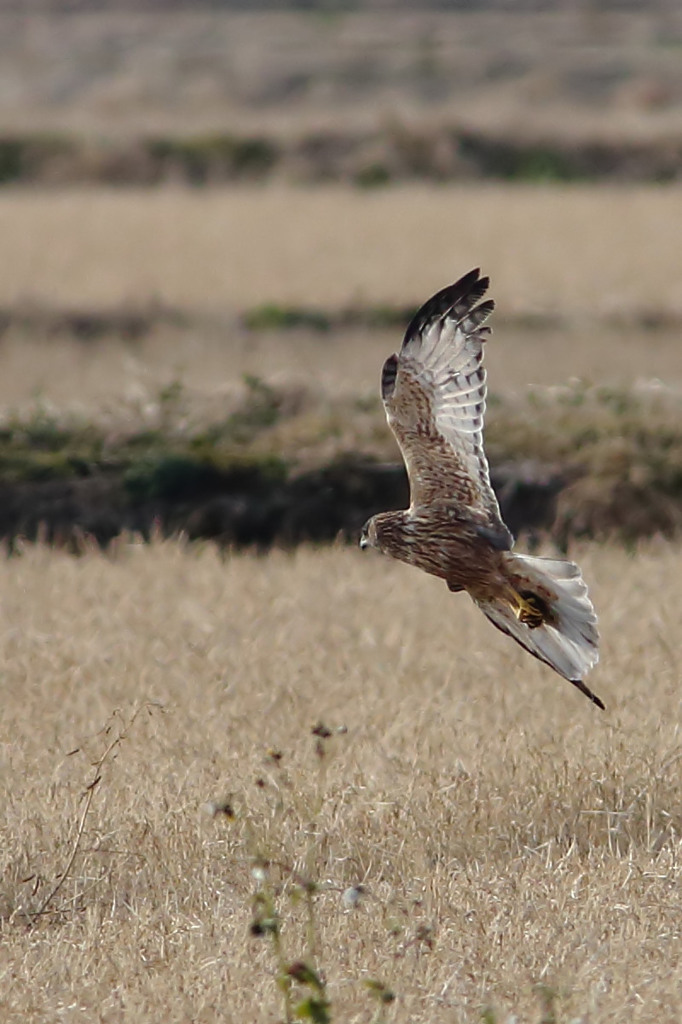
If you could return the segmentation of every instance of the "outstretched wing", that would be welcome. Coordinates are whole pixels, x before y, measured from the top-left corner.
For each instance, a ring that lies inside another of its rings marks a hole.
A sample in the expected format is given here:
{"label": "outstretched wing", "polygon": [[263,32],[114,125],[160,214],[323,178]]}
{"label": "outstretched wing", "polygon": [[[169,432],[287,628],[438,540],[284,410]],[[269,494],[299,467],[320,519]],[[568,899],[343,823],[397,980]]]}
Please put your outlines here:
{"label": "outstretched wing", "polygon": [[435,295],[420,308],[407,328],[400,354],[391,356],[383,366],[381,388],[388,421],[401,449],[409,476],[412,507],[434,503],[451,503],[466,513],[492,543],[502,548],[511,548],[512,537],[502,521],[497,500],[491,487],[488,466],[483,447],[482,432],[486,392],[486,376],[483,364],[483,343],[491,329],[483,325],[495,306],[492,300],[481,302],[490,282],[477,268]]}

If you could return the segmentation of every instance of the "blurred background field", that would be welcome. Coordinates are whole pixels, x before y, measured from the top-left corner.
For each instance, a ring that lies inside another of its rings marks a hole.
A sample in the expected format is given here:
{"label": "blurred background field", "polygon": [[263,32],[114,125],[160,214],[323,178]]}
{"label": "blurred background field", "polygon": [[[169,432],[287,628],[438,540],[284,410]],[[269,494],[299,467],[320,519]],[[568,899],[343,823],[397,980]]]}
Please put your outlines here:
{"label": "blurred background field", "polygon": [[487,356],[491,387],[487,437],[493,467],[502,466],[514,529],[543,529],[563,548],[571,536],[676,534],[682,522],[681,329],[679,186],[603,185],[399,184],[369,191],[344,186],[272,184],[195,189],[167,186],[154,190],[9,187],[0,197],[0,324],[2,339],[0,465],[8,491],[0,517],[1,534],[35,536],[41,522],[61,537],[91,534],[104,543],[122,529],[149,529],[153,521],[232,544],[353,536],[370,513],[404,498],[404,486],[384,491],[384,463],[397,461],[397,449],[385,426],[377,385],[381,366],[418,302],[475,264],[491,274],[497,307]]}
{"label": "blurred background field", "polygon": [[[103,0],[85,5],[74,0],[3,0],[1,42],[3,95],[0,101],[0,123],[11,137],[32,136],[64,144],[52,150],[52,174],[59,176],[70,139],[86,138],[91,146],[82,171],[96,176],[108,162],[106,148],[96,146],[98,138],[119,144],[118,154],[137,152],[137,173],[144,173],[145,146],[125,149],[121,143],[147,139],[157,143],[156,156],[183,156],[172,140],[259,139],[261,146],[242,151],[236,169],[264,170],[282,146],[290,173],[313,172],[346,160],[345,173],[379,166],[389,156],[388,173],[404,164],[425,168],[433,158],[436,169],[483,159],[482,141],[545,144],[545,166],[550,151],[565,152],[563,144],[609,143],[626,147],[640,143],[679,144],[682,15],[676,0],[651,0],[643,4],[573,0],[559,6],[545,2],[426,3],[419,6],[394,0],[343,2],[170,3],[163,0]],[[466,131],[471,146],[453,154],[447,129]],[[543,171],[542,148],[525,170]],[[423,140],[416,153],[408,153],[413,131]],[[490,174],[504,174],[501,151]],[[195,161],[202,156],[200,145],[191,150]]]}
{"label": "blurred background field", "polygon": [[223,189],[63,190],[8,189],[0,194],[0,228],[4,242],[0,258],[0,302],[7,305],[34,303],[89,309],[160,303],[186,310],[226,310],[240,313],[266,303],[305,307],[325,313],[356,305],[409,307],[471,265],[482,264],[491,275],[500,316],[543,313],[577,323],[596,316],[613,316],[626,322],[639,314],[651,314],[653,327],[682,315],[682,293],[675,267],[681,251],[677,227],[682,209],[682,193],[677,186],[611,188],[451,184],[436,187],[403,184],[370,192],[336,186],[298,187],[279,185]]}
{"label": "blurred background field", "polygon": [[[682,8],[672,2],[433,4],[202,4],[0,0],[0,536],[7,542],[1,635],[5,716],[0,742],[6,815],[0,910],[3,1020],[285,1020],[278,970],[296,996],[330,1001],[333,1021],[563,1021],[678,1021],[682,1004],[679,956],[680,759],[679,539],[682,528]],[[580,559],[601,617],[604,659],[590,681],[609,707],[605,716],[494,632],[469,603],[403,567],[350,550],[366,516],[407,501],[405,477],[377,395],[380,370],[418,303],[476,265],[491,276],[496,308],[486,355],[490,390],[485,440],[504,514],[523,545]],[[80,832],[82,793],[113,738]],[[278,959],[265,919],[281,913],[284,951]],[[321,971],[322,984],[300,984],[299,958]],[[125,732],[136,706],[156,703]],[[304,923],[312,905],[317,939]]]}

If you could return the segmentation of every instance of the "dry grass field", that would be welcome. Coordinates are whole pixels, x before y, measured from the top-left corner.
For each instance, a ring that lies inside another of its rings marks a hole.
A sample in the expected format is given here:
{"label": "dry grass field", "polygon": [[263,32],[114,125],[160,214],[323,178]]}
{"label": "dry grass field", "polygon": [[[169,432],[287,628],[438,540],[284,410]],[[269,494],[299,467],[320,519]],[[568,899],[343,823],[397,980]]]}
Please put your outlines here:
{"label": "dry grass field", "polygon": [[[274,1023],[302,1018],[346,1024],[676,1024],[682,1016],[681,546],[663,541],[570,548],[588,578],[604,635],[602,661],[588,681],[608,705],[604,713],[493,629],[467,599],[408,567],[339,545],[255,554],[126,535],[101,554],[83,540],[81,556],[18,541],[15,557],[3,558],[0,624],[0,1019],[9,1024]],[[490,276],[498,308],[488,354],[492,454],[591,459],[599,488],[614,474],[642,492],[665,475],[665,501],[679,502],[682,286],[682,190],[678,187],[290,187],[281,183],[225,189],[2,188],[0,201],[0,463],[10,473],[14,441],[57,475],[77,441],[85,452],[69,471],[105,469],[135,432],[190,449],[200,430],[242,418],[241,454],[327,458],[349,449],[396,457],[376,400],[380,364],[400,341],[400,330],[253,331],[243,314],[268,304],[322,311],[410,306],[479,263]],[[664,0],[640,12],[599,12],[591,5],[519,18],[512,12],[291,17],[192,11],[0,15],[0,129],[104,141],[216,131],[294,138],[333,126],[349,132],[421,126],[437,140],[445,124],[533,139],[663,142],[678,137],[682,107],[679,10]],[[117,330],[88,341],[58,324],[64,310],[86,314],[158,313],[136,341]]]}
{"label": "dry grass field", "polygon": [[[322,974],[334,1021],[452,1022],[484,1020],[502,1022],[677,1022],[682,1008],[680,703],[681,549],[654,543],[632,554],[602,546],[578,552],[601,616],[604,658],[590,680],[608,704],[605,714],[495,631],[463,595],[451,596],[437,581],[377,556],[337,548],[220,559],[214,548],[123,542],[106,558],[93,553],[77,559],[36,546],[3,564],[2,919],[0,1007],[5,1021],[282,1021],[285,1013],[272,936],[273,905],[280,919],[282,965],[310,959]],[[382,1007],[364,983],[373,979],[390,988],[396,1000]],[[315,992],[291,980],[291,1005]],[[233,815],[208,813],[210,803],[230,805]],[[326,740],[310,733],[321,721],[333,735]],[[354,908],[348,888],[363,887]]]}
{"label": "dry grass field", "polygon": [[682,190],[675,187],[442,187],[398,186],[385,190],[361,193],[339,187],[310,188],[246,187],[233,189],[129,191],[104,190],[51,192],[7,189],[0,194],[0,304],[30,303],[91,308],[161,302],[188,309],[243,310],[266,301],[331,309],[351,303],[415,303],[471,266],[481,264],[492,277],[499,306],[504,313],[557,312],[576,320],[607,314],[627,316],[643,310],[682,313],[680,217],[682,213]]}
{"label": "dry grass field", "polygon": [[[523,391],[528,384],[551,385],[573,378],[627,385],[656,377],[677,388],[682,375],[676,324],[682,312],[680,219],[682,192],[678,189],[519,188],[479,187],[433,189],[398,187],[369,194],[332,187],[308,191],[274,187],[195,191],[171,189],[153,192],[88,191],[56,193],[7,191],[0,195],[0,303],[10,309],[145,310],[160,302],[190,317],[186,325],[161,322],[135,345],[114,334],[99,343],[85,344],[63,333],[58,338],[12,327],[3,334],[0,403],[15,408],[42,401],[90,415],[152,407],[161,388],[180,380],[188,400],[205,409],[219,408],[247,373],[271,381],[374,396],[379,365],[399,341],[400,331],[344,330],[319,335],[299,329],[285,334],[244,332],[237,325],[238,314],[270,302],[332,312],[352,306],[413,305],[476,263],[492,276],[491,292],[497,301],[496,334],[487,352],[491,386],[497,392]],[[518,319],[547,314],[565,322],[566,329],[521,327]],[[659,330],[645,333],[639,319],[659,321]]]}
{"label": "dry grass field", "polygon": [[[215,548],[120,540],[107,557],[91,552],[78,559],[35,545],[2,565],[2,885],[0,889],[0,1008],[6,1021],[282,1021],[287,1014],[277,972],[303,960],[315,962],[334,1021],[501,1022],[675,1022],[682,1006],[680,882],[680,548],[657,541],[629,553],[607,545],[578,551],[601,615],[604,660],[589,681],[608,704],[605,714],[494,631],[464,597],[407,568],[344,548],[221,557]],[[249,373],[359,400],[375,392],[380,361],[399,341],[399,332],[249,333],[236,326],[238,312],[268,301],[334,309],[356,302],[409,304],[479,261],[493,275],[499,310],[518,316],[548,312],[568,318],[569,328],[545,332],[497,327],[488,355],[492,389],[506,396],[577,377],[615,385],[659,377],[675,395],[682,381],[677,333],[633,327],[641,313],[681,314],[679,191],[400,189],[371,194],[273,189],[194,193],[4,193],[0,198],[0,299],[5,305],[117,309],[159,301],[198,317],[132,344],[113,336],[92,344],[8,328],[1,345],[0,403],[4,411],[33,403],[47,412],[163,420],[162,388],[178,380],[190,412],[211,416]],[[365,983],[374,979],[397,997],[383,1006]],[[317,993],[289,976],[291,1003]],[[343,893],[360,885],[358,904]],[[311,735],[321,721],[332,736]],[[233,815],[206,811],[228,803]]]}

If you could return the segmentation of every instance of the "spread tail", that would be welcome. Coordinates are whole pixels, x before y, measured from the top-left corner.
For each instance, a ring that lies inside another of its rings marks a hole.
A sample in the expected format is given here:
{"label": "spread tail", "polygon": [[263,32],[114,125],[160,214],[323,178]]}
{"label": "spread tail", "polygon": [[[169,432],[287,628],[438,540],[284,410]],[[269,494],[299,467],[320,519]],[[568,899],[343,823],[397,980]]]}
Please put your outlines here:
{"label": "spread tail", "polygon": [[600,708],[604,710],[604,703],[583,683],[582,678],[597,662],[599,657],[597,619],[578,566],[571,562],[509,553],[507,560],[510,588],[507,596],[476,602],[493,624],[509,635],[534,656],[547,664],[575,686]]}

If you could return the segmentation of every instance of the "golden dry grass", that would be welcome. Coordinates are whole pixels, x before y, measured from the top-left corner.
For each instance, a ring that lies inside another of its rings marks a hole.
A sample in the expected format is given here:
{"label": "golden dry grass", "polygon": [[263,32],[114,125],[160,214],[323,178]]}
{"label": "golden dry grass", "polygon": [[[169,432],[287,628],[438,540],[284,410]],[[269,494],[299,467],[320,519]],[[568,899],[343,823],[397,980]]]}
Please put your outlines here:
{"label": "golden dry grass", "polygon": [[34,300],[59,306],[97,307],[158,300],[182,307],[241,310],[266,301],[330,308],[356,302],[414,304],[478,263],[492,276],[498,305],[507,313],[553,311],[576,318],[653,309],[682,314],[680,215],[682,211],[682,188],[400,187],[365,193],[334,187],[305,190],[275,186],[194,192],[175,189],[123,192],[102,190],[56,193],[8,190],[0,195],[0,303],[10,304]]}
{"label": "golden dry grass", "polygon": [[[476,1021],[491,1006],[498,1020],[540,1021],[541,985],[553,994],[557,1022],[678,1021],[681,1004],[680,864],[681,802],[679,712],[682,551],[655,543],[632,555],[610,548],[587,548],[579,554],[601,615],[604,660],[590,679],[609,707],[605,714],[497,633],[463,595],[451,597],[437,581],[387,560],[342,549],[220,559],[213,547],[121,544],[109,559],[92,554],[77,560],[36,546],[3,566],[3,822],[2,1006],[4,1020],[263,1022],[283,1019],[269,941],[250,936],[253,857],[267,857],[283,920],[284,953],[293,960],[306,954],[304,907],[291,899],[301,876],[320,885],[314,900],[319,963],[325,972],[336,1021],[369,1021],[374,1011],[361,981],[377,977],[397,993],[386,1019],[398,1022]],[[67,862],[92,764],[123,721],[144,700],[160,701],[165,709],[139,718],[102,774],[73,869],[41,918],[29,922]],[[315,756],[311,726],[320,719],[336,730],[324,759]],[[229,797],[236,819],[210,819],[201,805]],[[368,890],[355,910],[345,909],[341,893],[360,882]],[[266,756],[273,747],[283,753],[279,766]]]}

